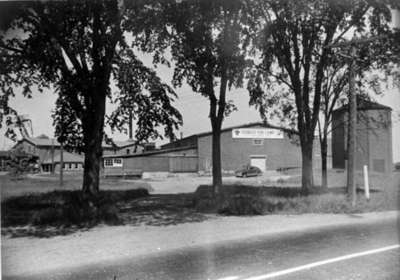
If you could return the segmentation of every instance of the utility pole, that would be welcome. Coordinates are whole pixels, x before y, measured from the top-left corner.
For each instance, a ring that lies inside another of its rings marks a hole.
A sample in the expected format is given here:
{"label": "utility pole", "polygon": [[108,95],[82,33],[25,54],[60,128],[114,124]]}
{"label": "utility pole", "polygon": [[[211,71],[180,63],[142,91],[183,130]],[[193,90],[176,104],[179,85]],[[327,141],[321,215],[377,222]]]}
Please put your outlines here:
{"label": "utility pole", "polygon": [[64,165],[63,154],[63,144],[61,141],[60,146],[60,168],[59,181],[60,187],[63,187],[63,169]]}
{"label": "utility pole", "polygon": [[63,187],[63,173],[64,167],[63,150],[63,144],[64,140],[63,133],[63,115],[62,117],[61,134],[59,139],[60,141],[60,168],[59,179],[59,183],[60,187]]}
{"label": "utility pole", "polygon": [[133,119],[132,110],[130,110],[129,113],[129,140],[133,140]]}
{"label": "utility pole", "polygon": [[52,161],[51,168],[51,174],[54,174],[55,170],[53,169],[55,169],[54,160],[54,139],[52,139],[51,144],[52,144],[51,147],[51,163]]}
{"label": "utility pole", "polygon": [[347,193],[350,198],[353,208],[356,204],[356,185],[355,181],[356,161],[356,144],[357,108],[357,104],[355,90],[355,73],[355,61],[354,57],[356,54],[356,50],[353,44],[350,51],[349,75],[349,79],[348,104],[348,129],[347,136],[348,134],[347,150],[348,156],[347,179]]}
{"label": "utility pole", "polygon": [[355,180],[356,162],[356,153],[357,109],[357,104],[355,90],[355,81],[356,51],[356,45],[372,41],[370,37],[369,39],[357,40],[359,39],[354,39],[350,41],[338,43],[328,46],[329,48],[333,48],[350,47],[350,52],[347,54],[343,54],[339,52],[337,54],[349,60],[349,77],[348,84],[349,82],[348,101],[348,111],[347,138],[347,195],[351,202],[352,206],[356,206],[356,184]]}

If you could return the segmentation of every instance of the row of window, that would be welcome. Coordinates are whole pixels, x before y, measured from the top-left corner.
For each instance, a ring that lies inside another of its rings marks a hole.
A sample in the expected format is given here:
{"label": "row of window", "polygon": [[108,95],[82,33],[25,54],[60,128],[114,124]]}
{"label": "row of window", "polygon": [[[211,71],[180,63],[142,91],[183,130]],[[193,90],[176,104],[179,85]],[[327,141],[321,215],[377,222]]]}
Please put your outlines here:
{"label": "row of window", "polygon": [[[63,163],[63,170],[82,170],[83,166],[83,164],[79,163]],[[44,172],[51,172],[52,168],[52,165],[50,164],[43,164],[42,167]],[[59,166],[59,163],[56,163],[57,166]]]}
{"label": "row of window", "polygon": [[107,158],[105,159],[104,160],[104,167],[121,167],[123,166],[122,159],[120,158]]}
{"label": "row of window", "polygon": [[63,165],[63,169],[77,169],[81,167],[82,167],[82,165],[78,163],[64,163]]}

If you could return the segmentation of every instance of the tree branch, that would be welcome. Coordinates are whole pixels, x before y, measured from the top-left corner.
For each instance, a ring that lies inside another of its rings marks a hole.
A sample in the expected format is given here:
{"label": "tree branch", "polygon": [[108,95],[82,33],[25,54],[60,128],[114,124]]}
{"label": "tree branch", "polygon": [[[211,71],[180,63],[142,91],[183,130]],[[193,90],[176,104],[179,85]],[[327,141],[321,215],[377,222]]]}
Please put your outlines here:
{"label": "tree branch", "polygon": [[269,72],[269,76],[270,75],[280,81],[285,84],[293,91],[294,91],[294,89],[292,85],[290,83],[280,76],[273,73],[274,72]]}
{"label": "tree branch", "polygon": [[327,34],[324,41],[322,48],[322,55],[321,53],[320,59],[317,66],[316,78],[315,83],[315,92],[313,106],[313,112],[311,122],[311,128],[314,128],[318,119],[319,115],[321,96],[321,86],[323,79],[323,74],[325,62],[326,62],[328,49],[326,47],[332,39],[333,38],[336,27],[335,25],[330,25],[327,29]]}
{"label": "tree branch", "polygon": [[370,5],[367,5],[364,10],[360,13],[359,17],[356,18],[352,20],[350,24],[342,31],[336,39],[335,38],[331,44],[332,45],[336,44],[345,34],[346,33],[353,27],[353,25],[363,17],[369,9],[370,7]]}
{"label": "tree branch", "polygon": [[279,126],[271,124],[266,120],[264,118],[263,122],[264,126],[265,126],[269,128],[277,129],[285,132],[291,134],[299,135],[299,132],[297,130],[290,128],[282,126]]}
{"label": "tree branch", "polygon": [[22,49],[19,49],[5,45],[3,42],[0,42],[0,48],[1,48],[11,51],[19,53],[24,53]]}

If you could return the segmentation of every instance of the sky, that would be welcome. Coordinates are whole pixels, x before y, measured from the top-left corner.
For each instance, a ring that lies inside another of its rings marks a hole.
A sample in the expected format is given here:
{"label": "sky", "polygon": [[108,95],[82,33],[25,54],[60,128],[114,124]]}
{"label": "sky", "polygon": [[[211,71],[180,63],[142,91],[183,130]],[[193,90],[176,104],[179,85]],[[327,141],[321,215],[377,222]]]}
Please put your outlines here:
{"label": "sky", "polygon": [[[211,125],[208,116],[209,108],[209,104],[207,99],[199,94],[193,92],[189,86],[184,83],[182,87],[175,89],[178,97],[174,105],[182,115],[183,119],[183,125],[177,133],[178,138],[182,132],[183,137],[203,132],[211,131]],[[10,104],[19,114],[28,115],[32,121],[33,129],[33,136],[38,136],[44,134],[50,137],[54,136],[53,120],[51,117],[52,111],[55,107],[56,95],[52,90],[46,90],[42,93],[33,91],[33,98],[28,99],[17,93],[16,97],[10,100]],[[227,95],[227,100],[233,100],[238,110],[234,112],[224,120],[223,127],[245,124],[251,122],[256,122],[261,120],[260,116],[255,108],[248,105],[249,99],[249,95],[246,88],[230,90]],[[382,96],[373,96],[376,102],[392,107],[393,161],[400,161],[400,94],[398,89],[387,87]],[[171,85],[173,70],[165,66],[159,66],[156,70],[161,79],[165,82]],[[8,149],[13,146],[13,142],[4,136],[4,124],[0,131],[0,150]],[[106,132],[115,140],[120,141],[127,140],[128,136],[124,134],[118,133],[111,134],[110,129],[106,128]],[[141,54],[139,57],[145,65],[152,66],[152,58],[148,55]],[[107,113],[111,113],[112,109],[111,104],[107,104]],[[159,140],[155,142],[159,145],[165,143],[167,140]]]}
{"label": "sky", "polygon": [[[14,98],[10,100],[10,105],[21,114],[28,115],[32,121],[33,129],[33,136],[44,134],[50,137],[54,137],[54,129],[51,114],[55,107],[56,95],[52,90],[47,90],[42,93],[34,92],[32,99],[28,99],[19,94]],[[179,98],[174,102],[175,107],[179,110],[183,117],[183,125],[177,135],[187,136],[212,130],[208,116],[208,100],[199,94],[193,92],[189,86],[184,85],[176,90]],[[232,113],[229,117],[224,120],[223,127],[245,124],[251,122],[256,122],[261,120],[259,115],[255,108],[248,105],[249,97],[247,90],[244,88],[229,91],[227,95],[227,100],[233,100],[238,110]],[[398,89],[394,88],[387,88],[382,96],[376,96],[374,100],[392,108],[393,161],[400,161],[400,94]],[[165,66],[157,67],[157,72],[163,81],[170,84],[172,76],[172,70]],[[4,136],[4,124],[0,131],[0,150],[8,149],[13,146],[13,142]],[[115,140],[126,140],[129,136],[119,133],[111,134],[110,130],[106,128],[106,132]],[[396,11],[392,10],[395,26],[400,26],[400,11]],[[140,57],[145,65],[151,65],[151,56],[142,55]],[[107,111],[109,114],[112,110],[111,104],[107,104]],[[157,141],[157,144],[163,144],[166,140],[162,141]]]}
{"label": "sky", "polygon": [[[208,117],[208,100],[200,95],[193,92],[189,86],[184,85],[176,90],[178,98],[174,104],[183,116],[183,125],[177,134],[178,138],[182,132],[183,137],[202,132],[211,131],[210,121]],[[49,90],[42,93],[34,92],[32,99],[28,99],[19,94],[10,101],[12,107],[22,114],[29,115],[33,125],[33,135],[36,136],[43,134],[53,137],[54,133],[53,121],[50,114],[55,107],[56,94]],[[224,127],[260,121],[261,119],[256,109],[248,106],[249,96],[247,90],[245,88],[231,90],[227,95],[227,100],[233,100],[238,109],[238,111],[232,113],[229,117],[224,120]],[[392,113],[393,157],[394,161],[400,161],[400,94],[396,88],[388,88],[385,91],[383,96],[375,97],[376,102],[389,106],[393,109]],[[157,72],[164,81],[167,82],[171,81],[172,70],[163,66],[157,68]],[[0,150],[9,149],[13,144],[13,142],[4,137],[4,128],[0,130]],[[106,129],[113,139],[122,141],[128,139],[127,135],[119,133],[111,134],[110,130]],[[149,57],[142,58],[147,65],[152,61]],[[166,140],[162,141],[157,141],[157,144],[163,144]],[[107,111],[111,112],[110,104],[108,104]]]}

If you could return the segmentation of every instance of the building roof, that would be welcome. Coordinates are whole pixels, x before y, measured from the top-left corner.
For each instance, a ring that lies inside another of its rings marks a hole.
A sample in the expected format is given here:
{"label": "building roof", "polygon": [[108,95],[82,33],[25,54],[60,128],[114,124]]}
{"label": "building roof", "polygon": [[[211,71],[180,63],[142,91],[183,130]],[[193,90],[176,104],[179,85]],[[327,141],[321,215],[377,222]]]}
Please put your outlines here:
{"label": "building roof", "polygon": [[[284,132],[291,133],[295,133],[295,131],[290,129],[281,128],[276,126],[270,125],[264,122],[260,121],[258,122],[253,122],[245,124],[237,125],[228,127],[221,129],[221,133],[224,132],[235,129],[242,128],[246,128],[253,127],[257,126],[266,128],[277,129],[283,130]],[[191,135],[175,141],[175,142],[179,142],[186,139],[194,137],[202,137],[212,135],[212,131],[207,131],[209,132],[205,132]],[[162,148],[165,146],[169,145],[171,143],[169,143],[162,146],[160,147]]]}
{"label": "building roof", "polygon": [[[221,129],[221,133],[224,132],[235,129],[242,128],[246,128],[250,127],[259,126],[267,128],[272,128],[271,126],[267,125],[263,122],[253,122],[249,123],[240,125],[232,126]],[[212,135],[212,131],[208,131],[203,133],[195,134],[195,136],[201,137],[205,136]],[[193,134],[192,136],[194,136]]]}
{"label": "building roof", "polygon": [[140,146],[143,144],[135,143],[137,142],[131,139],[130,140],[122,141],[114,141],[114,144],[119,148],[123,148],[131,146],[140,145]]}
{"label": "building roof", "polygon": [[[373,101],[365,99],[366,98],[357,98],[357,110],[392,110],[392,108],[388,106],[383,105]],[[334,112],[339,112],[343,111],[348,110],[348,104],[346,104],[334,110]]]}
{"label": "building roof", "polygon": [[138,157],[152,155],[167,153],[181,151],[192,149],[196,149],[196,147],[194,146],[186,146],[184,147],[180,147],[168,149],[160,149],[148,151],[140,153],[130,154],[120,154],[104,155],[103,158],[125,158]]}
{"label": "building roof", "polygon": [[14,156],[19,157],[25,157],[38,158],[38,156],[31,153],[25,152],[26,151],[16,150],[15,151],[11,150],[5,151],[7,150],[4,150],[0,151],[0,158],[9,158],[14,151]]}
{"label": "building roof", "polygon": [[[55,139],[53,139],[42,137],[27,137],[17,141],[19,142],[26,141],[37,147],[50,147],[54,145],[54,147],[60,147],[60,143]],[[131,140],[126,140],[128,141],[114,141],[114,143],[117,149],[119,149],[131,146],[138,145],[135,141]],[[110,144],[106,144],[103,140],[102,147],[105,148],[110,148],[110,149],[114,148],[114,146]]]}
{"label": "building roof", "polygon": [[[63,162],[66,163],[83,163],[84,161],[84,157],[81,155],[64,151],[63,152]],[[61,153],[58,153],[54,155],[54,162],[57,163],[61,161],[60,154]],[[51,156],[49,156],[41,163],[46,164],[51,164],[52,162]]]}
{"label": "building roof", "polygon": [[59,147],[60,145],[60,143],[55,139],[46,138],[38,137],[27,137],[22,139],[18,142],[26,141],[36,146],[52,146]]}
{"label": "building roof", "polygon": [[9,157],[9,151],[1,150],[0,151],[0,158],[7,157]]}

